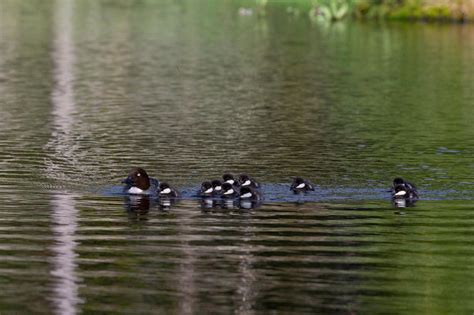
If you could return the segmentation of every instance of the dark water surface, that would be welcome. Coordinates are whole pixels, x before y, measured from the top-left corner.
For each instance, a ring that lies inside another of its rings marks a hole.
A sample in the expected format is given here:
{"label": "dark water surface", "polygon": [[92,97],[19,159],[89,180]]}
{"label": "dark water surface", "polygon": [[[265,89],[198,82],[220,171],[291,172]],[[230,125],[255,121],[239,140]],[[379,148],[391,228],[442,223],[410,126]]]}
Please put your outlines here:
{"label": "dark water surface", "polygon": [[[305,17],[293,18],[270,8],[266,18],[237,15],[238,1],[22,1],[0,0],[0,314],[37,313],[51,314],[100,313],[158,314],[253,313],[473,314],[474,308],[474,26],[470,25],[445,25],[350,23],[329,25],[313,24]],[[141,166],[157,177],[185,190],[188,197],[203,179],[217,177],[225,171],[248,172],[265,184],[265,204],[250,210],[227,205],[211,208],[190,197],[169,206],[150,199],[128,198],[111,193],[132,166]],[[393,209],[386,191],[394,175],[407,177],[419,186],[422,198],[413,208]],[[288,194],[288,182],[298,174],[316,182],[318,191],[300,198]]]}

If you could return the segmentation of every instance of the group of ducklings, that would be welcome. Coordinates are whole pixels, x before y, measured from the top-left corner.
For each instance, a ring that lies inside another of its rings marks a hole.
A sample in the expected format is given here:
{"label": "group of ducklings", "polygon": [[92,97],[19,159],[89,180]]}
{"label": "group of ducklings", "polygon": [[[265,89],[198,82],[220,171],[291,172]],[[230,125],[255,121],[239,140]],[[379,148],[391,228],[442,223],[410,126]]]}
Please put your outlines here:
{"label": "group of ducklings", "polygon": [[[202,198],[212,198],[235,199],[254,201],[259,201],[263,200],[263,196],[260,183],[246,174],[242,174],[236,178],[233,174],[227,173],[222,176],[222,179],[216,179],[209,181],[204,181],[196,195]],[[141,168],[133,168],[126,179],[121,182],[127,185],[124,188],[124,193],[135,195],[157,195],[161,197],[171,198],[175,198],[179,197],[179,192],[167,183],[148,176],[147,172]],[[399,205],[402,203],[414,203],[418,198],[418,194],[415,185],[397,176],[393,181],[391,189],[392,200]],[[310,181],[300,177],[295,177],[289,189],[296,194],[303,194],[316,189]]]}

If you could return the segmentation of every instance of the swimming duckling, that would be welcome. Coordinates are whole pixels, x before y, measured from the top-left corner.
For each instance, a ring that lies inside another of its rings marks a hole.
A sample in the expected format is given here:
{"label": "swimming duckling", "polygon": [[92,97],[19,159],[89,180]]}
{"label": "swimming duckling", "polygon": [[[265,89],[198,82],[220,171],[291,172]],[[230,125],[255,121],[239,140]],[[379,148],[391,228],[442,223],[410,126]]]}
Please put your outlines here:
{"label": "swimming duckling", "polygon": [[418,194],[415,185],[407,181],[406,181],[399,177],[398,177],[393,180],[391,191],[392,195],[392,198],[397,199],[418,199]]}
{"label": "swimming duckling", "polygon": [[212,183],[213,191],[213,195],[216,196],[220,196],[222,192],[222,182],[219,180],[213,180]]}
{"label": "swimming duckling", "polygon": [[250,177],[246,174],[241,174],[239,177],[239,182],[242,187],[247,186],[249,186],[255,188],[260,188],[260,184],[257,181]]}
{"label": "swimming duckling", "polygon": [[249,186],[242,186],[240,190],[240,194],[239,198],[242,200],[247,200],[258,201],[262,199],[262,194],[259,190]]}
{"label": "swimming duckling", "polygon": [[223,179],[225,183],[228,183],[235,186],[240,186],[239,182],[237,181],[233,175],[229,173],[225,173],[223,176]]}
{"label": "swimming duckling", "polygon": [[295,194],[304,193],[308,192],[309,191],[314,191],[314,185],[310,182],[300,177],[295,177],[297,178],[294,178],[293,182],[290,188]]}
{"label": "swimming duckling", "polygon": [[175,198],[179,196],[179,194],[177,190],[171,187],[168,183],[164,182],[162,182],[159,186],[159,195],[160,197],[164,197]]}
{"label": "swimming duckling", "polygon": [[221,197],[224,198],[234,198],[239,196],[239,188],[233,185],[228,182],[226,182],[222,184],[222,192]]}
{"label": "swimming duckling", "polygon": [[213,195],[213,191],[214,191],[212,183],[208,181],[204,181],[201,185],[201,187],[199,191],[198,192],[198,196],[203,197],[210,197]]}

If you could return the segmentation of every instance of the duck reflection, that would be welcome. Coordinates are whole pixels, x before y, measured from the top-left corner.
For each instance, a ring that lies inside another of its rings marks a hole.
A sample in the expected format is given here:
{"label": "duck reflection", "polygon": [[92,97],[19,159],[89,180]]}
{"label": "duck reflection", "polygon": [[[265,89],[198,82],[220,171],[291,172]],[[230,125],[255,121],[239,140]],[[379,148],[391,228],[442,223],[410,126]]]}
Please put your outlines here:
{"label": "duck reflection", "polygon": [[258,208],[262,205],[262,201],[260,200],[241,200],[243,199],[239,200],[238,205],[239,209],[249,210],[253,209]]}
{"label": "duck reflection", "polygon": [[131,213],[140,214],[147,214],[149,211],[152,201],[151,201],[149,196],[147,195],[126,195],[124,199],[125,207],[127,211],[127,212]]}
{"label": "duck reflection", "polygon": [[177,200],[176,198],[168,197],[160,197],[158,201],[160,210],[165,211],[170,211],[173,205],[174,206],[176,204]]}
{"label": "duck reflection", "polygon": [[399,208],[414,207],[417,200],[418,199],[406,198],[392,198],[392,203],[395,208]]}
{"label": "duck reflection", "polygon": [[236,209],[240,209],[249,210],[253,209],[258,208],[262,205],[262,200],[256,200],[234,199],[227,199],[205,198],[200,198],[199,201],[200,206],[203,211],[209,211],[219,209],[227,210]]}
{"label": "duck reflection", "polygon": [[200,198],[199,200],[200,208],[204,211],[209,211],[213,209],[220,208],[221,204],[221,200],[217,200],[212,198]]}

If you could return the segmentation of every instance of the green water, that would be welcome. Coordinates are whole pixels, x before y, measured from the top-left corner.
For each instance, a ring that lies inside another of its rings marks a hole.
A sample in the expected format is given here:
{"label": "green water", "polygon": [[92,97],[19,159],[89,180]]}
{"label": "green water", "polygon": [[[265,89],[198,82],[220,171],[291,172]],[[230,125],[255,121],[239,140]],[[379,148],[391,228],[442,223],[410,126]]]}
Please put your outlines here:
{"label": "green water", "polygon": [[[474,310],[474,185],[474,29],[472,25],[348,23],[314,24],[305,17],[290,17],[280,7],[270,7],[265,17],[239,15],[237,1],[4,1],[0,2],[0,280],[0,314],[159,313],[195,314],[208,313],[268,314],[312,313],[373,314],[472,314]],[[190,196],[204,179],[217,178],[225,171],[248,172],[264,184],[266,200],[261,207],[249,210],[232,207],[207,209]],[[142,202],[135,212],[124,197],[111,194],[132,166],[141,166],[154,176],[167,181],[185,192],[185,198],[165,210],[153,200]],[[393,209],[387,190],[394,176],[404,176],[418,185],[421,197],[413,208]],[[318,186],[315,192],[299,199],[287,191],[292,176],[306,176]]]}

